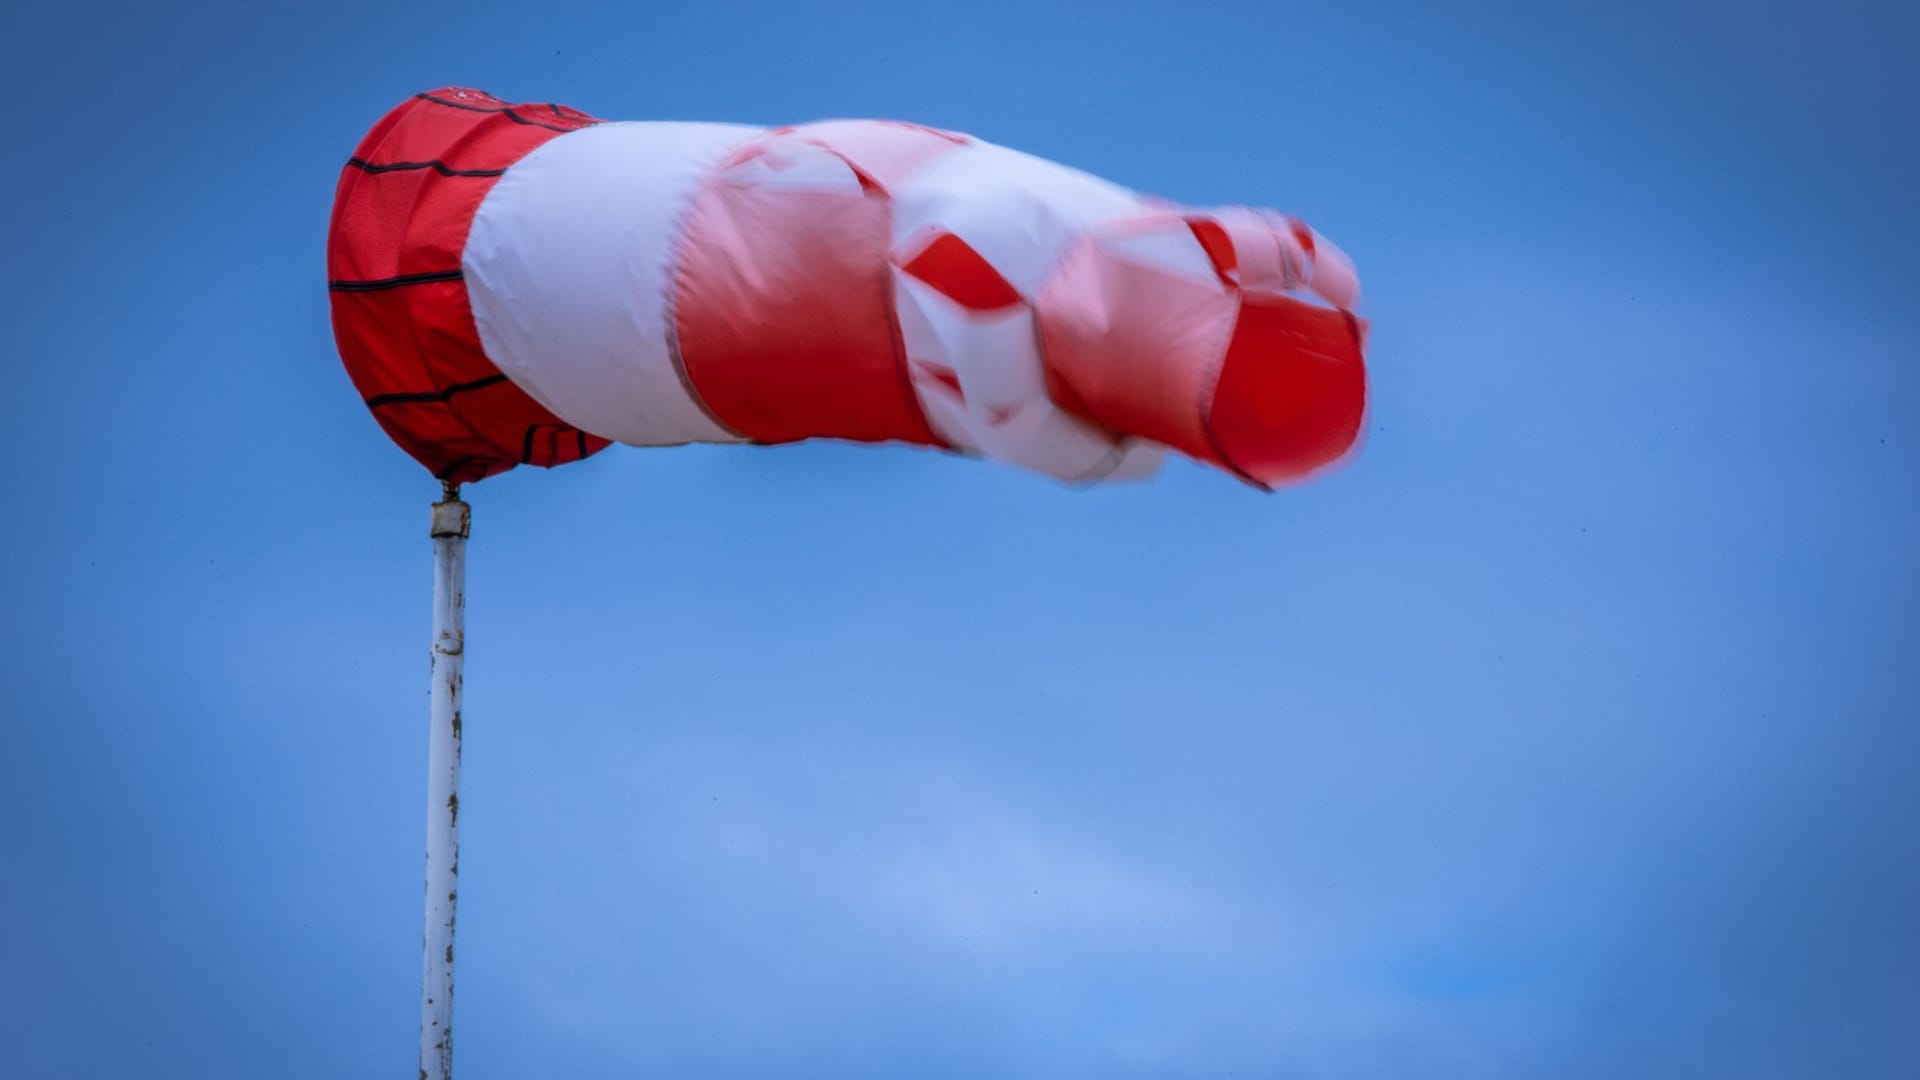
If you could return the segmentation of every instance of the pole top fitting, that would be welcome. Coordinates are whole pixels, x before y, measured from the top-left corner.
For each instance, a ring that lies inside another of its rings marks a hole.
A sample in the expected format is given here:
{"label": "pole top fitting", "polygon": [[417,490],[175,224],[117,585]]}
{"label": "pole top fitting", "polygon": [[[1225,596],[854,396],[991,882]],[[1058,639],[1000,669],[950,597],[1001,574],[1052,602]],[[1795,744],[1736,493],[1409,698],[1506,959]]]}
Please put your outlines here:
{"label": "pole top fitting", "polygon": [[432,504],[430,536],[435,539],[454,537],[465,538],[470,534],[470,506],[453,494],[446,500]]}

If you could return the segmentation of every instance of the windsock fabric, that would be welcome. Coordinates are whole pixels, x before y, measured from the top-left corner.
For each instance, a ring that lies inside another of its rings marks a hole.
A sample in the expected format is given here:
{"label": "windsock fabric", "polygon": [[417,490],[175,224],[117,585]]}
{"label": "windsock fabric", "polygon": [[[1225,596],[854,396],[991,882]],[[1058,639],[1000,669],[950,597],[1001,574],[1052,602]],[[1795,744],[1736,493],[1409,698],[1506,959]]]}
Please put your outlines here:
{"label": "windsock fabric", "polygon": [[468,483],[522,464],[551,466],[581,459],[615,441],[642,446],[831,438],[922,445],[999,459],[1076,483],[1149,475],[1172,448],[1264,487],[1300,478],[1346,454],[1360,432],[1366,395],[1356,275],[1338,249],[1295,219],[1248,208],[1189,209],[1146,197],[1072,169],[960,134],[889,121],[836,121],[775,128],[703,123],[603,122],[565,106],[510,104],[479,91],[448,87],[407,100],[375,125],[341,174],[329,237],[329,277],[336,337],[350,376],[385,431],[439,478]]}

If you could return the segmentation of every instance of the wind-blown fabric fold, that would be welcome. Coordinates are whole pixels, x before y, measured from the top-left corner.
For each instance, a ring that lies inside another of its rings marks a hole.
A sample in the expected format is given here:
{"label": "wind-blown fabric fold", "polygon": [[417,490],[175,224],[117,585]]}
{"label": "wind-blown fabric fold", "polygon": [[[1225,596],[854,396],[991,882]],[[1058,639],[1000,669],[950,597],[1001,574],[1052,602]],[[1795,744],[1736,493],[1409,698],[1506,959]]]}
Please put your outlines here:
{"label": "wind-blown fabric fold", "polygon": [[328,264],[336,339],[351,378],[387,434],[439,478],[468,483],[522,464],[552,466],[582,459],[615,442],[641,446],[830,438],[920,445],[994,458],[1080,484],[1148,475],[1171,448],[1265,487],[1301,478],[1345,455],[1360,432],[1367,399],[1357,277],[1339,249],[1292,217],[1248,208],[1187,209],[971,136],[893,121],[833,121],[774,128],[708,123],[604,122],[562,105],[509,103],[473,89],[445,88],[409,98],[370,131],[342,173],[330,226]]}

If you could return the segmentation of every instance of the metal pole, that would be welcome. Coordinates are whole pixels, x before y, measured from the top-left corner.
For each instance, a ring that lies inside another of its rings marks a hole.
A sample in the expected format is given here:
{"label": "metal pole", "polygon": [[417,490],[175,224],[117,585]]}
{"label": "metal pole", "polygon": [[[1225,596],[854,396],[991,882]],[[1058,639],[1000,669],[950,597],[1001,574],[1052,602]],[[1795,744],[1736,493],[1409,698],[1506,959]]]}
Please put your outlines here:
{"label": "metal pole", "polygon": [[430,533],[434,544],[435,566],[431,660],[429,773],[422,1006],[419,1065],[420,1080],[451,1080],[454,941],[458,862],[457,832],[461,751],[461,705],[464,634],[465,547],[470,527],[470,507],[459,498],[458,484],[445,483],[442,501],[433,504]]}

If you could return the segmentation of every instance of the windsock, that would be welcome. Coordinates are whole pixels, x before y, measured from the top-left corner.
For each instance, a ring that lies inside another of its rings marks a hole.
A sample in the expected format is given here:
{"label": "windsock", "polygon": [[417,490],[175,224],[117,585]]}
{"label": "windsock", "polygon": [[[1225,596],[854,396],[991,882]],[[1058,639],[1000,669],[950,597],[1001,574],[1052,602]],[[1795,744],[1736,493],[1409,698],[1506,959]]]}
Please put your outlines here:
{"label": "windsock", "polygon": [[512,104],[474,89],[445,88],[409,98],[374,125],[342,172],[329,229],[328,272],[335,338],[351,379],[385,432],[439,479],[468,483],[523,464],[552,466],[582,459],[615,442],[638,446],[834,439],[905,443],[994,458],[1078,484],[1149,475],[1171,448],[1264,488],[1301,478],[1342,457],[1356,442],[1365,408],[1364,335],[1354,268],[1335,246],[1296,219],[1262,209],[1182,207],[968,135],[900,122],[850,119],[771,128],[714,123],[603,122],[565,105]]}

